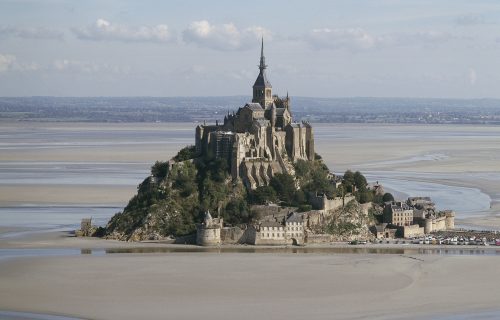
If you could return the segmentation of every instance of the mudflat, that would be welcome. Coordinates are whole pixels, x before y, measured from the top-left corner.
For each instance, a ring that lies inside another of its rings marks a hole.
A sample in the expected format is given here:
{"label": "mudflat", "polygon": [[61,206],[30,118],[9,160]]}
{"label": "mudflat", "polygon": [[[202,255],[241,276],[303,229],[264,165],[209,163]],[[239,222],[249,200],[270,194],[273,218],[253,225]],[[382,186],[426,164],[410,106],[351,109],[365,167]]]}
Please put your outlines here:
{"label": "mudflat", "polygon": [[493,257],[419,255],[415,256],[355,254],[350,255],[239,253],[171,253],[128,255],[48,257],[19,258],[1,262],[0,275],[0,309],[69,315],[92,319],[235,319],[415,319],[420,317],[457,314],[498,308],[497,282],[491,280],[500,278],[500,259]]}

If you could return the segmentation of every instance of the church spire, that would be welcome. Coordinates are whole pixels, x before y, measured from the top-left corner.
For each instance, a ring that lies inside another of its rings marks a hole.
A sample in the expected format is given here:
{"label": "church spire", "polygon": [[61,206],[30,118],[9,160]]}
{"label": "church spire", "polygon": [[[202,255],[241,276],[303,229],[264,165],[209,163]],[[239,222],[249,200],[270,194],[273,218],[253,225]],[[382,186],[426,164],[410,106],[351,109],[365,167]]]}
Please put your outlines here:
{"label": "church spire", "polygon": [[267,67],[265,60],[264,51],[263,38],[262,36],[261,43],[261,52],[259,68],[259,74],[253,86],[253,97],[252,102],[256,103],[260,103],[263,108],[266,108],[273,103],[272,92],[272,87],[270,83],[267,78],[265,70]]}
{"label": "church spire", "polygon": [[267,65],[265,63],[264,49],[263,40],[263,36],[261,39],[261,50],[260,63],[259,68],[262,73],[263,71],[263,70],[267,68]]}

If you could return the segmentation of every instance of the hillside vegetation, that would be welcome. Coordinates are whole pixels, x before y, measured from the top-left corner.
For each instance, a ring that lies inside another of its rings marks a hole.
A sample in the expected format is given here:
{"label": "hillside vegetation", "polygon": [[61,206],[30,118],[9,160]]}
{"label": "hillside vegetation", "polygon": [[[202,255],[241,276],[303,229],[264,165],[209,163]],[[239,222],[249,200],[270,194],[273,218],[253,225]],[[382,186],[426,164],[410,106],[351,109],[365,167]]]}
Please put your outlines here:
{"label": "hillside vegetation", "polygon": [[[202,221],[205,211],[210,210],[215,216],[221,216],[227,225],[238,225],[251,222],[255,218],[249,207],[253,204],[277,203],[281,205],[297,207],[301,212],[315,209],[310,204],[310,197],[319,194],[325,194],[330,198],[336,196],[343,196],[347,193],[353,193],[360,203],[372,201],[374,197],[373,193],[367,189],[366,179],[358,172],[346,172],[342,185],[336,189],[331,173],[318,155],[314,161],[299,160],[294,164],[296,175],[292,176],[285,173],[274,175],[268,186],[264,186],[248,191],[241,182],[234,182],[229,173],[228,160],[203,157],[198,157],[193,145],[184,148],[169,162],[156,162],[151,169],[151,174],[138,187],[137,194],[131,198],[124,210],[113,216],[104,230],[99,232],[109,238],[131,241],[153,240],[182,237],[196,232],[196,224]],[[332,227],[331,233],[337,229]]]}

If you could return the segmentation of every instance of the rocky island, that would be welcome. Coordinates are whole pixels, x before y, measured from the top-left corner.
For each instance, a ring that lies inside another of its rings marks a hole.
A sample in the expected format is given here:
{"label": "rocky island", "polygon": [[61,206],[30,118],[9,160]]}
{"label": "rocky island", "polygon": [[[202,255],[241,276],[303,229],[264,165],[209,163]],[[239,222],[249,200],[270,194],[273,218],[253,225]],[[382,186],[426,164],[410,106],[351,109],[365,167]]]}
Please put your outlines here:
{"label": "rocky island", "polygon": [[[158,161],[152,166],[151,173],[138,187],[138,191],[122,212],[113,216],[105,228],[98,229],[95,234],[109,238],[129,241],[166,240],[203,245],[236,244],[275,245],[314,243],[383,237],[422,235],[435,225],[434,230],[442,230],[453,227],[454,212],[437,213],[428,206],[418,212],[422,222],[413,223],[414,210],[421,201],[410,204],[398,202],[378,184],[369,185],[362,173],[348,171],[342,176],[336,176],[324,163],[320,155],[315,152],[313,127],[308,122],[293,122],[291,97],[274,95],[271,84],[267,77],[263,42],[262,42],[259,73],[253,87],[252,101],[225,116],[222,123],[197,125],[195,132],[195,144],[184,148],[169,161]],[[440,218],[444,223],[432,221]]]}

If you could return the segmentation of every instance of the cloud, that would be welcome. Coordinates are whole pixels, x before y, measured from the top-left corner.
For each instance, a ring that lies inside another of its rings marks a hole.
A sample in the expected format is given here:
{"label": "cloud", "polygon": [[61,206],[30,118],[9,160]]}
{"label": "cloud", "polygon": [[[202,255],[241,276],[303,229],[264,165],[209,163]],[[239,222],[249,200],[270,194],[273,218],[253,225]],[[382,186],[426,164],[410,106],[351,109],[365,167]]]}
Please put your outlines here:
{"label": "cloud", "polygon": [[457,38],[457,37],[449,33],[430,30],[432,31],[422,31],[414,33],[404,34],[397,34],[390,36],[386,36],[386,42],[395,46],[420,45],[434,45],[443,43],[451,40]]}
{"label": "cloud", "polygon": [[17,57],[13,55],[5,54],[0,54],[0,73],[6,72],[9,71],[35,71],[39,69],[39,65],[33,62],[28,63],[22,62],[18,62]]}
{"label": "cloud", "polygon": [[332,50],[343,49],[353,51],[363,51],[378,48],[407,46],[424,45],[436,45],[450,40],[456,37],[448,33],[433,31],[422,31],[414,33],[399,33],[376,35],[369,32],[361,28],[336,29],[326,28],[314,29],[304,36],[303,40],[315,49],[328,49]]}
{"label": "cloud", "polygon": [[477,80],[477,73],[475,69],[474,68],[470,68],[469,70],[469,74],[468,76],[470,85],[473,86],[476,84]]}
{"label": "cloud", "polygon": [[306,42],[316,48],[323,49],[337,49],[360,50],[366,50],[375,47],[379,41],[379,39],[360,28],[338,29],[323,28],[321,29],[313,29],[305,38]]}
{"label": "cloud", "polygon": [[266,40],[272,39],[271,32],[260,26],[254,26],[240,29],[232,23],[217,25],[212,25],[206,20],[192,22],[183,32],[183,40],[187,43],[192,43],[202,47],[212,48],[211,49],[224,51],[239,50],[243,50],[255,47],[256,40],[260,39],[263,35]]}
{"label": "cloud", "polygon": [[86,74],[103,73],[123,74],[127,74],[130,72],[130,68],[128,66],[124,67],[116,66],[105,63],[99,63],[91,61],[85,61],[65,59],[54,60],[52,67],[57,71],[61,72],[82,73]]}
{"label": "cloud", "polygon": [[484,24],[486,24],[486,20],[484,16],[483,15],[473,14],[470,14],[461,16],[455,18],[454,22],[456,25],[463,26],[474,26]]}
{"label": "cloud", "polygon": [[0,37],[15,37],[27,39],[47,39],[62,40],[64,37],[64,33],[54,29],[41,27],[40,28],[26,27],[1,26],[0,26]]}
{"label": "cloud", "polygon": [[12,55],[6,55],[0,54],[0,72],[4,72],[11,69],[16,61],[16,57]]}
{"label": "cloud", "polygon": [[100,18],[92,25],[80,28],[73,28],[72,30],[77,37],[82,40],[105,41],[139,42],[168,42],[173,40],[174,38],[169,28],[166,24],[161,24],[154,26],[145,26],[133,27],[122,25],[114,24],[104,19]]}

